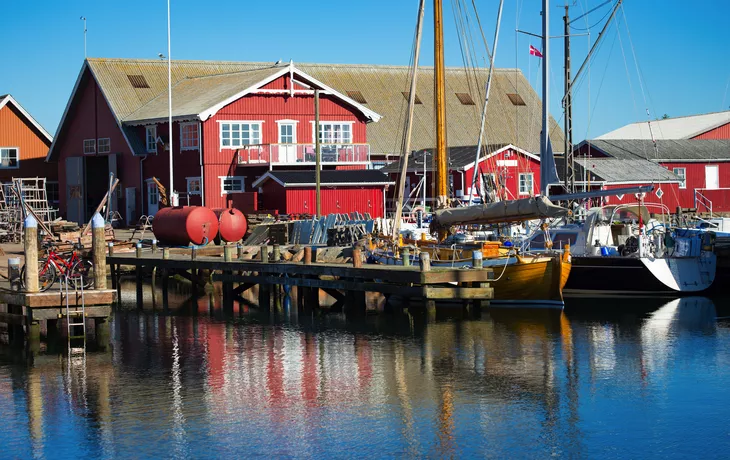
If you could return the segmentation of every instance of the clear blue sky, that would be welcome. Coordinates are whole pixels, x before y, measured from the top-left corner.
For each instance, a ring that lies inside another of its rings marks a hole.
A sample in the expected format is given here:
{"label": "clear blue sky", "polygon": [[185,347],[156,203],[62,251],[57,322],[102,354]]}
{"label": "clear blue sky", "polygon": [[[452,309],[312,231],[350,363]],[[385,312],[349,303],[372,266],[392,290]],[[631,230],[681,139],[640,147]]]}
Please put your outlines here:
{"label": "clear blue sky", "polygon": [[[722,110],[730,105],[730,96],[724,98],[730,72],[727,19],[730,15],[730,0],[704,0],[697,3],[677,0],[626,0],[624,8],[648,101],[645,105],[637,76],[623,15],[619,12],[620,42],[614,24],[591,68],[590,81],[585,79],[574,97],[575,141],[599,135],[629,122],[646,120],[645,109],[648,105],[652,117],[675,116]],[[208,1],[172,0],[172,59],[238,60],[350,63],[409,64],[418,0],[388,0],[344,1],[340,0]],[[166,53],[166,0],[101,1],[97,0],[31,1],[4,1],[4,19],[0,32],[3,66],[0,76],[0,93],[11,93],[49,131],[54,134],[83,60],[83,26],[80,15],[88,18],[88,56],[94,57],[156,58],[159,52]],[[539,87],[538,58],[528,56],[529,44],[540,45],[538,39],[520,36],[515,53],[518,10],[520,29],[539,32],[541,0],[506,0],[496,64],[500,67],[520,67],[535,87]],[[556,38],[552,43],[551,114],[562,119],[558,101],[562,96],[562,40]],[[444,0],[447,66],[463,65],[450,0]],[[475,0],[491,47],[497,10],[498,0]],[[427,4],[422,65],[432,65],[431,0]],[[551,14],[551,35],[562,34],[563,0],[553,0]],[[588,50],[587,37],[574,37],[573,66],[576,71]],[[572,17],[599,5],[605,0],[570,0]],[[573,26],[584,28],[598,22],[611,6],[607,5]],[[485,59],[483,47],[477,47],[477,57]],[[592,40],[598,35],[600,24],[592,29]],[[627,56],[629,78],[622,54]]]}

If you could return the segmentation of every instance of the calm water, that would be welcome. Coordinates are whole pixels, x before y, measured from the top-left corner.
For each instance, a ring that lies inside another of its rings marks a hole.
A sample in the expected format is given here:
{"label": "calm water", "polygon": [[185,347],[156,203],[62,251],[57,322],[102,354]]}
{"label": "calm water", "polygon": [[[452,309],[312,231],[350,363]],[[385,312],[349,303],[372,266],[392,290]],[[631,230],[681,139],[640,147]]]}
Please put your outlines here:
{"label": "calm water", "polygon": [[424,325],[404,318],[382,317],[353,322],[337,317],[318,319],[287,316],[275,321],[253,317],[222,319],[206,298],[185,307],[187,315],[126,310],[114,314],[110,350],[78,356],[49,352],[19,359],[5,349],[0,363],[0,458],[50,457],[187,458],[260,456],[275,457],[415,457],[718,458],[730,456],[730,321],[720,302],[702,298],[654,302],[573,300],[562,314],[501,312],[483,314],[479,320],[448,320]]}

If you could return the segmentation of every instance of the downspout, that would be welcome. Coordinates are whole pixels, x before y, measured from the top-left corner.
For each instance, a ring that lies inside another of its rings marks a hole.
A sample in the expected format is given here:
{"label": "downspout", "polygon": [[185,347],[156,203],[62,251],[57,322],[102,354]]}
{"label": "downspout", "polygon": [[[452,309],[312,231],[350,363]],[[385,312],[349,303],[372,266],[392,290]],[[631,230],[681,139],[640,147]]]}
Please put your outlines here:
{"label": "downspout", "polygon": [[141,203],[140,212],[140,216],[143,215],[145,202],[144,201],[144,191],[143,168],[143,162],[147,159],[147,155],[143,155],[145,156],[140,157],[140,199],[141,197],[140,205]]}
{"label": "downspout", "polygon": [[205,197],[204,176],[203,153],[203,149],[202,128],[201,126],[202,122],[198,121],[198,134],[200,166],[201,180],[200,178],[201,196],[201,206],[205,206]]}

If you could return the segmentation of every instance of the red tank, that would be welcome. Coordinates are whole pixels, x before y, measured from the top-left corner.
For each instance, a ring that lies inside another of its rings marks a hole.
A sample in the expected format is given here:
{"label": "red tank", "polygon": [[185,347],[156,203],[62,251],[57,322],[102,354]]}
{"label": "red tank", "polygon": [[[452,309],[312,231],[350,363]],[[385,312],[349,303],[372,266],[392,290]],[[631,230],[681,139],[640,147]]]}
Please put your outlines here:
{"label": "red tank", "polygon": [[162,243],[170,245],[186,246],[192,243],[196,245],[206,244],[214,239],[218,233],[218,220],[215,214],[209,208],[196,206],[186,206],[184,207],[169,207],[160,209],[155,215],[153,221],[153,231],[157,239]]}
{"label": "red tank", "polygon": [[219,232],[215,243],[219,243],[221,240],[225,242],[236,242],[243,238],[247,230],[247,221],[243,213],[234,208],[228,209],[216,208],[212,210],[218,218],[219,222]]}

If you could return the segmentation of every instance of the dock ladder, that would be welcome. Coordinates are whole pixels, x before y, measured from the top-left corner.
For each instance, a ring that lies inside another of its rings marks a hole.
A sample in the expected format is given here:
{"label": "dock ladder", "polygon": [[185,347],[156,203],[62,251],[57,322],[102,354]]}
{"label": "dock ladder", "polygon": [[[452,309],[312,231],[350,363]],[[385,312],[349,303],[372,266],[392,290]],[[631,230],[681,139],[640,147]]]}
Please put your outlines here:
{"label": "dock ladder", "polygon": [[[68,336],[69,341],[75,339],[86,338],[86,322],[85,301],[83,281],[83,275],[79,273],[75,273],[70,275],[65,275],[61,277],[61,287],[65,296],[66,307],[65,311],[66,315]],[[70,302],[70,293],[69,284],[73,284],[73,293],[76,300],[76,305],[72,306]],[[82,335],[74,335],[74,329],[79,326],[82,328]],[[80,306],[79,303],[79,293],[80,295]]]}

